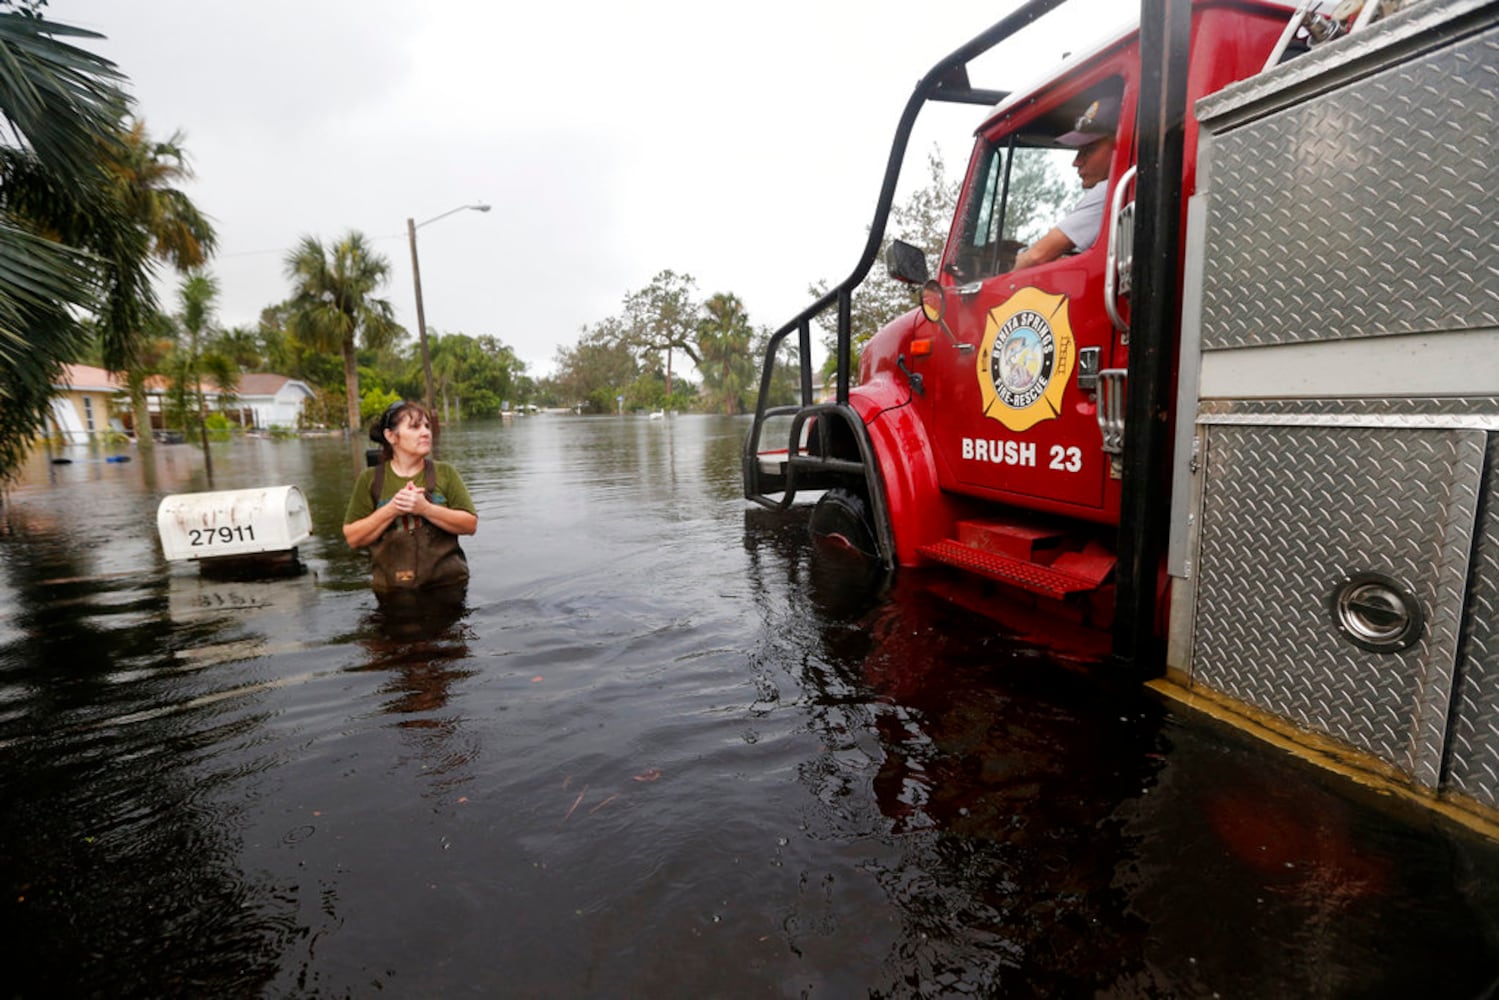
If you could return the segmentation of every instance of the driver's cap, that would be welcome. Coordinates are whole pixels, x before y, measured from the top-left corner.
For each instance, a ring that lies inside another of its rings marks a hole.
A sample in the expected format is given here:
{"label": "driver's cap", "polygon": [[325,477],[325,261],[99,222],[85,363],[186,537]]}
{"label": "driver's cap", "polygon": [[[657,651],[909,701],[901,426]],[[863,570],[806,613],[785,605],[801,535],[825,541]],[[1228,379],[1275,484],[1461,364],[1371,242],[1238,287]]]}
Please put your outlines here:
{"label": "driver's cap", "polygon": [[1117,128],[1119,102],[1117,98],[1103,98],[1092,103],[1076,121],[1073,130],[1059,137],[1057,141],[1063,145],[1078,148],[1089,145],[1100,139],[1113,136]]}

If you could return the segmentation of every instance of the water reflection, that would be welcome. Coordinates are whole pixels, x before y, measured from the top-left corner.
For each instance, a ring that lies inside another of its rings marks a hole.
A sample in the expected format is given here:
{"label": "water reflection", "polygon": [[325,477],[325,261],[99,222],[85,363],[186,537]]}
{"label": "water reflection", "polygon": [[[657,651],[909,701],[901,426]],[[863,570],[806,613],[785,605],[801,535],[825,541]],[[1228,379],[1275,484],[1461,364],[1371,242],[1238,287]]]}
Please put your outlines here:
{"label": "water reflection", "polygon": [[385,707],[390,713],[414,716],[399,723],[406,727],[451,728],[456,720],[433,717],[433,713],[448,706],[450,685],[471,675],[474,671],[453,669],[452,664],[469,656],[469,633],[462,621],[466,612],[466,587],[447,588],[386,595],[380,597],[357,643],[368,655],[367,662],[357,669],[367,671],[389,671],[395,676],[380,690],[398,696]]}
{"label": "water reflection", "polygon": [[[806,662],[799,680],[814,698],[808,714],[824,750],[800,772],[843,835],[888,840],[896,851],[869,864],[901,923],[884,956],[872,995],[1085,996],[1142,975],[1146,926],[1113,883],[1117,864],[1138,852],[1136,840],[1113,815],[1152,783],[1159,766],[1160,711],[1140,704],[1133,688],[1091,685],[1010,647],[1002,636],[941,603],[906,591],[902,582],[880,600],[867,591],[868,579],[856,575],[840,598],[836,581],[841,567],[824,565],[804,547],[806,526],[788,515],[747,517],[749,536],[774,550],[776,576],[806,577],[823,596],[806,608],[823,655]],[[878,814],[860,815],[865,787]]]}
{"label": "water reflection", "polygon": [[[4,540],[7,556],[0,569],[12,597],[6,603],[16,667],[0,683],[21,686],[27,698],[75,698],[84,705],[108,693],[111,673],[160,654],[160,645],[134,627],[160,612],[163,589],[159,578],[150,572],[114,570],[115,562],[101,558],[100,551],[70,529],[66,517],[43,510],[0,505],[0,537]],[[60,664],[67,664],[66,684],[62,687],[44,682]]]}
{"label": "water reflection", "polygon": [[[1437,989],[1444,996],[1489,996],[1499,982],[1494,949],[1499,942],[1499,856],[1450,831],[1428,842],[1430,818],[1417,819],[1406,806],[1357,791],[1233,732],[1195,720],[1189,727],[1135,685],[1094,672],[1071,671],[920,588],[909,573],[873,600],[856,585],[845,600],[817,598],[819,566],[805,544],[805,521],[783,511],[746,514],[746,548],[773,625],[798,637],[791,645],[820,653],[803,659],[798,677],[822,751],[798,770],[834,840],[888,844],[866,861],[899,923],[867,985],[877,996],[1404,996]],[[1433,962],[1390,960],[1411,935],[1428,935]],[[803,585],[811,600],[790,616],[773,597],[786,585]],[[800,949],[812,924],[799,912],[788,941]],[[1449,883],[1448,835],[1462,875]],[[1458,922],[1430,918],[1439,909]]]}
{"label": "water reflection", "polygon": [[157,487],[138,468],[42,467],[0,509],[0,917],[17,995],[150,995],[881,996],[1481,996],[1499,973],[1499,851],[1420,812],[1360,791],[1098,674],[1058,670],[1022,642],[901,576],[890,588],[810,561],[804,514],[748,508],[737,494],[742,419],[540,419],[445,428],[443,456],[463,468],[481,515],[461,599],[395,607],[370,593],[367,557],[344,546],[338,528],[353,479],[348,441],[236,442],[214,455],[218,485],[298,484],[315,520],[301,575],[277,580],[217,580],[160,559],[153,532],[158,489],[200,489],[191,451],[159,448]]}
{"label": "water reflection", "polygon": [[[147,571],[114,571],[131,540],[111,539],[111,547],[88,544],[88,524],[70,520],[78,511],[7,504],[0,511],[4,545],[3,571],[12,617],[0,653],[0,743],[4,756],[0,827],[7,900],[0,912],[0,933],[14,946],[11,985],[16,994],[133,995],[190,992],[192,983],[214,983],[219,990],[253,992],[273,974],[288,929],[263,901],[265,884],[236,867],[236,808],[213,792],[240,778],[232,771],[192,768],[191,762],[212,761],[221,745],[252,735],[258,722],[206,706],[192,719],[170,707],[191,697],[193,663],[178,660],[179,643],[208,643],[218,631],[216,624],[196,622],[175,633],[159,627],[170,618],[168,585],[147,555]],[[162,982],[161,969],[171,969],[175,984]]]}

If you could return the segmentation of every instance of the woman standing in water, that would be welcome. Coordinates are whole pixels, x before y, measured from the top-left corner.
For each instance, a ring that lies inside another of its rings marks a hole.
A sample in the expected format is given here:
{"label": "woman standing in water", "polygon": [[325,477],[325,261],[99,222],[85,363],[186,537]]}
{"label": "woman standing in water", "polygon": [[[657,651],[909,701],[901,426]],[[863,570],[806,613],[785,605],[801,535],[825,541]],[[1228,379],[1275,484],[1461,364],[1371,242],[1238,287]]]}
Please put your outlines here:
{"label": "woman standing in water", "polygon": [[430,458],[436,418],[423,404],[401,401],[391,405],[371,429],[370,439],[381,446],[381,463],[360,473],[345,513],[343,534],[350,547],[371,549],[373,589],[381,593],[463,584],[468,579],[467,562],[456,536],[475,534],[478,519],[471,499],[457,471],[450,465]]}

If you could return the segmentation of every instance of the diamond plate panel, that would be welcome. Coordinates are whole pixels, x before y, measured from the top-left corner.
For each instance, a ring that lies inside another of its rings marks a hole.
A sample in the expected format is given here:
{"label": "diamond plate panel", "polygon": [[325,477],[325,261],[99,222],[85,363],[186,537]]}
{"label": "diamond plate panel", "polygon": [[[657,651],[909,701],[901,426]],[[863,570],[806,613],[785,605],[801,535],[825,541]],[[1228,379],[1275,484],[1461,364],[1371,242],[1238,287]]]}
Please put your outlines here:
{"label": "diamond plate panel", "polygon": [[1491,435],[1486,486],[1481,505],[1475,541],[1467,612],[1464,624],[1459,665],[1459,676],[1449,751],[1448,773],[1449,787],[1488,806],[1499,808],[1499,435]]}
{"label": "diamond plate panel", "polygon": [[1212,145],[1212,192],[1203,283],[1203,345],[1204,350],[1499,326],[1499,161],[1490,148],[1499,130],[1499,30],[1492,29],[1216,136]]}
{"label": "diamond plate panel", "polygon": [[[1430,789],[1439,786],[1463,604],[1486,440],[1482,431],[1460,430],[1214,425],[1207,428],[1192,664],[1193,681],[1382,758]],[[1368,653],[1346,641],[1333,625],[1327,602],[1335,586],[1349,575],[1364,571],[1383,572],[1408,586],[1423,608],[1427,624],[1420,641],[1399,653]]]}
{"label": "diamond plate panel", "polygon": [[1199,401],[1198,414],[1203,417],[1227,415],[1301,416],[1310,418],[1364,414],[1428,420],[1433,426],[1449,424],[1456,418],[1476,417],[1493,419],[1499,412],[1499,397],[1385,397],[1381,398],[1312,398],[1210,399]]}

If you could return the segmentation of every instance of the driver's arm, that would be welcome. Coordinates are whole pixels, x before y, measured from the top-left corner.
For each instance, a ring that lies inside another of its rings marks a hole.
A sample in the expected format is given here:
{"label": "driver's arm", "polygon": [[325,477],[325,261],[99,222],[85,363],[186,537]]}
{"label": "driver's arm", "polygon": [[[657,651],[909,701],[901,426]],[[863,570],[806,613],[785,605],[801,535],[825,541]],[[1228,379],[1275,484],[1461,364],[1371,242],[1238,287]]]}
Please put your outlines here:
{"label": "driver's arm", "polygon": [[1034,243],[1024,249],[1017,255],[1014,267],[1018,269],[1049,262],[1074,249],[1075,243],[1058,228],[1054,227]]}

